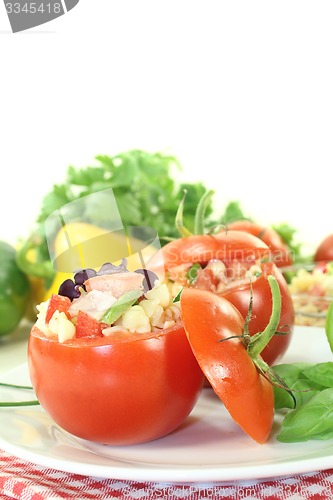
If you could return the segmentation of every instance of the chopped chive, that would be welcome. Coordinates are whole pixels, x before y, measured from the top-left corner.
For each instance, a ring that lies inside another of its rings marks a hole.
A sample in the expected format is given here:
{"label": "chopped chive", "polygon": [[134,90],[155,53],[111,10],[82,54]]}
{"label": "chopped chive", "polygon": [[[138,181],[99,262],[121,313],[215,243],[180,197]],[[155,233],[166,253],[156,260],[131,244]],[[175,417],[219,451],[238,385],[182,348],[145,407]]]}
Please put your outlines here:
{"label": "chopped chive", "polygon": [[33,390],[33,387],[30,386],[20,385],[13,384],[3,383],[0,382],[0,386],[3,387],[14,388],[28,390]]}
{"label": "chopped chive", "polygon": [[37,400],[26,400],[28,401],[12,402],[0,402],[0,407],[16,407],[27,406],[40,405],[39,401]]}

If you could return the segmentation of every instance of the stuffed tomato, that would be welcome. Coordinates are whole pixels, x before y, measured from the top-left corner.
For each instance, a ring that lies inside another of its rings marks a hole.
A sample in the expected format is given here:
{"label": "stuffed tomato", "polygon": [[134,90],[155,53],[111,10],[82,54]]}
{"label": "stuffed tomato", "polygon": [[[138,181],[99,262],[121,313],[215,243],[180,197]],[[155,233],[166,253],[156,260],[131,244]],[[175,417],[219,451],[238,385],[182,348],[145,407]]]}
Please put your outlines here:
{"label": "stuffed tomato", "polygon": [[286,282],[280,270],[273,261],[269,261],[270,251],[268,245],[260,239],[253,235],[242,231],[231,230],[213,235],[195,235],[183,238],[170,242],[155,255],[149,264],[150,269],[158,273],[160,277],[164,274],[164,281],[172,287],[173,293],[177,293],[180,287],[193,288],[210,291],[227,299],[239,310],[245,320],[252,303],[251,319],[248,332],[252,335],[264,329],[268,323],[272,309],[269,284],[267,279],[271,274],[277,279],[282,299],[280,320],[276,334],[262,352],[262,358],[271,365],[283,357],[289,346],[294,328],[295,316],[292,299]]}
{"label": "stuffed tomato", "polygon": [[47,302],[40,304],[38,318],[31,331],[28,348],[28,358],[31,381],[40,404],[58,425],[75,436],[104,444],[127,445],[145,442],[159,438],[175,430],[186,419],[199,397],[203,382],[203,374],[192,352],[181,323],[179,302],[174,302],[166,285],[158,282],[150,289],[143,283],[146,279],[145,274],[124,272],[89,276],[85,270],[85,279],[76,277],[76,282],[68,283],[62,288],[70,292],[70,297],[54,294]]}

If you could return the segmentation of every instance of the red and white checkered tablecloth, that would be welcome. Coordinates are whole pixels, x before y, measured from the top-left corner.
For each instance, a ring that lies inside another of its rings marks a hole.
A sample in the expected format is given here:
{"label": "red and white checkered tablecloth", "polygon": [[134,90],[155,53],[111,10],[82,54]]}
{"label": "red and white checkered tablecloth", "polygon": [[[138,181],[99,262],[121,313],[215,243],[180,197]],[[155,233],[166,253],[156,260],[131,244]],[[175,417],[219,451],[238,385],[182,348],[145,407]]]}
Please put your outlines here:
{"label": "red and white checkered tablecloth", "polygon": [[27,462],[0,450],[0,499],[29,500],[64,499],[93,500],[103,499],[150,500],[156,499],[169,500],[206,500],[210,499],[219,500],[258,499],[256,500],[311,499],[316,500],[333,498],[333,469],[287,477],[283,477],[267,480],[225,483],[221,482],[184,484],[170,483],[143,482],[113,479],[103,479],[64,472],[40,466]]}

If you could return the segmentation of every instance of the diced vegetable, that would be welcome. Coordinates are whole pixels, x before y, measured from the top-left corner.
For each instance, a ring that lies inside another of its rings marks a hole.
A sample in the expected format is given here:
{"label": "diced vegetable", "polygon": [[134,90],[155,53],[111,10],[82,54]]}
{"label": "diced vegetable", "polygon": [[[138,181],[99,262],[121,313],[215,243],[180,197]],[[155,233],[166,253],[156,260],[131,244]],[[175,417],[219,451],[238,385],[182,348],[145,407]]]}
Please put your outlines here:
{"label": "diced vegetable", "polygon": [[56,311],[63,312],[69,319],[70,317],[68,311],[71,304],[70,298],[62,296],[61,295],[53,294],[50,299],[48,305],[47,311],[46,312],[45,323],[48,324]]}
{"label": "diced vegetable", "polygon": [[88,337],[103,337],[102,329],[108,326],[108,325],[102,323],[93,318],[83,311],[79,311],[76,321],[76,330],[74,326],[75,335],[77,338]]}
{"label": "diced vegetable", "polygon": [[110,325],[116,321],[121,316],[138,300],[138,298],[142,296],[142,291],[138,290],[133,290],[127,292],[123,295],[119,297],[116,301],[106,313],[102,316],[101,321]]}

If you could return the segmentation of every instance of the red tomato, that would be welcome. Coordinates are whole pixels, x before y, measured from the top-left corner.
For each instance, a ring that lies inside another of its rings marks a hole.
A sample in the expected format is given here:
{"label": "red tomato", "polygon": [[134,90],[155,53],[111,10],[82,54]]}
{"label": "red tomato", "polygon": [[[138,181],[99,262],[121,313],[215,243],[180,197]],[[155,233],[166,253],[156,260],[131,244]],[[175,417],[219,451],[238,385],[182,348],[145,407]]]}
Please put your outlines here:
{"label": "red tomato", "polygon": [[[271,294],[270,286],[267,280],[267,275],[272,275],[277,279],[281,294],[282,303],[280,321],[278,331],[287,333],[283,335],[276,334],[270,341],[262,352],[262,358],[270,365],[278,361],[287,350],[291,340],[294,324],[294,309],[292,299],[289,292],[287,284],[280,270],[272,262],[268,262],[261,265],[263,273],[252,283],[253,303],[252,314],[249,326],[249,334],[253,335],[258,332],[264,330],[269,321],[272,309]],[[251,288],[250,283],[229,288],[222,294],[224,298],[231,302],[240,312],[245,320],[249,307],[251,292]]]}
{"label": "red tomato", "polygon": [[333,234],[330,234],[321,241],[321,242],[318,246],[315,252],[313,260],[316,262],[325,261],[333,261]]}
{"label": "red tomato", "polygon": [[265,227],[248,220],[239,220],[228,224],[228,228],[231,230],[245,231],[259,238],[267,244],[271,251],[272,259],[278,267],[283,267],[291,265],[293,261],[291,252],[278,233],[273,228]]}
{"label": "red tomato", "polygon": [[34,326],[31,331],[28,347],[28,360],[31,379],[37,398],[44,409],[59,426],[76,436],[97,442],[115,445],[127,445],[149,441],[163,436],[175,430],[188,416],[199,396],[203,381],[203,374],[192,352],[182,326],[176,326],[157,334],[114,334],[108,337],[98,338],[82,338],[60,343],[56,340],[47,338]]}
{"label": "red tomato", "polygon": [[83,311],[79,311],[77,316],[76,323],[76,330],[75,334],[77,338],[86,337],[103,337],[102,329],[110,325],[108,325],[100,322],[93,318]]}
{"label": "red tomato", "polygon": [[52,294],[51,297],[50,297],[45,319],[46,323],[49,323],[55,311],[57,310],[60,312],[64,312],[69,318],[68,310],[71,304],[71,300],[67,297],[55,294]]}
{"label": "red tomato", "polygon": [[202,369],[214,390],[224,404],[232,417],[252,439],[263,444],[267,439],[272,427],[274,412],[274,398],[272,386],[258,371],[242,342],[239,338],[230,339],[228,337],[243,335],[244,321],[238,310],[227,300],[208,291],[188,288],[183,290],[181,298],[182,317],[186,333],[194,353]]}
{"label": "red tomato", "polygon": [[231,262],[235,260],[241,260],[249,262],[254,261],[269,254],[269,248],[263,241],[256,237],[247,233],[239,231],[225,231],[215,235],[195,235],[178,239],[168,243],[149,260],[148,267],[160,276],[165,272],[182,265],[197,263],[204,264],[213,259],[218,259],[227,262]]}

